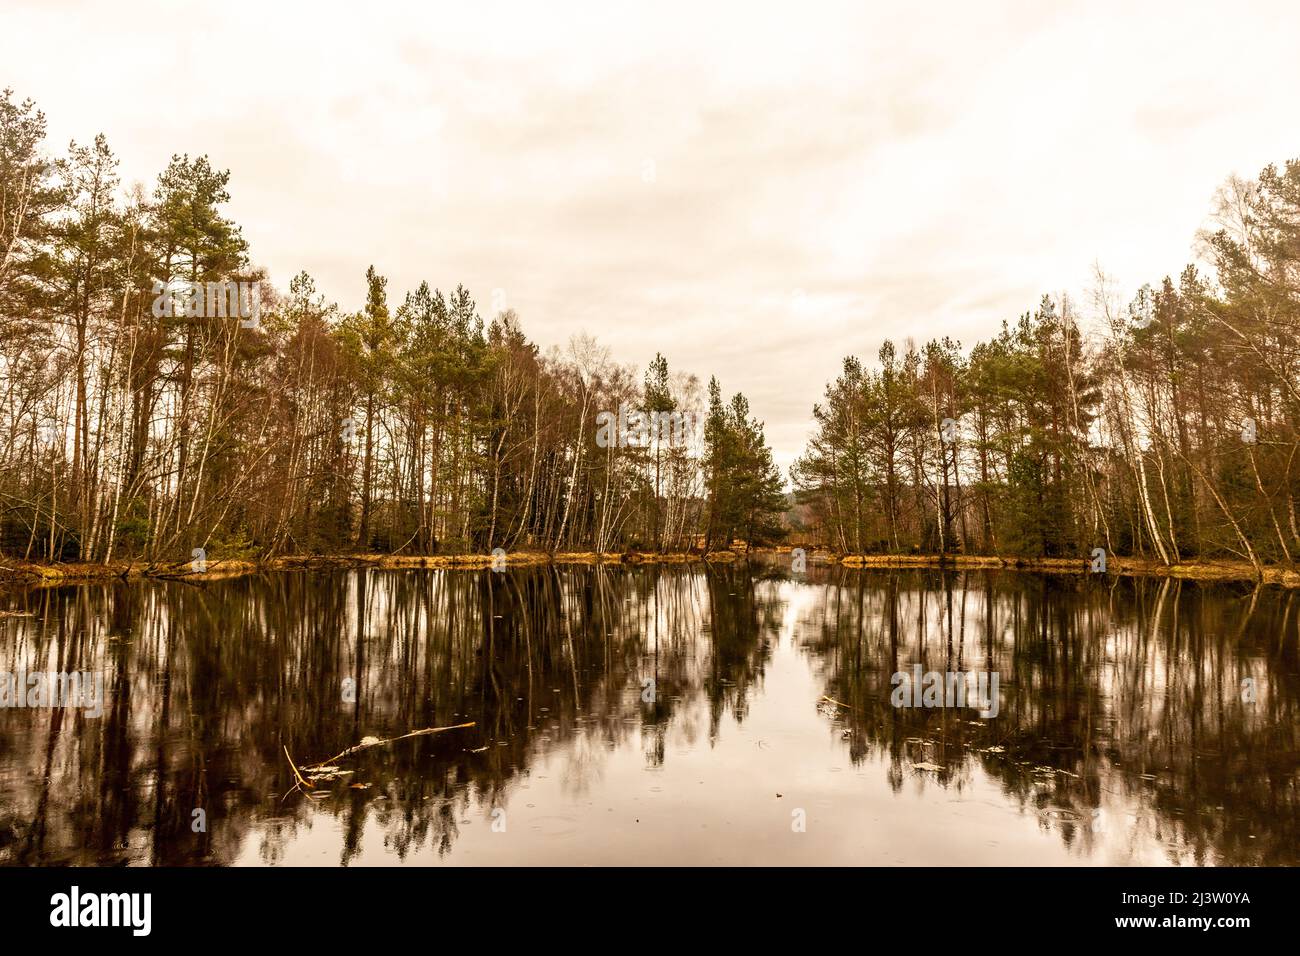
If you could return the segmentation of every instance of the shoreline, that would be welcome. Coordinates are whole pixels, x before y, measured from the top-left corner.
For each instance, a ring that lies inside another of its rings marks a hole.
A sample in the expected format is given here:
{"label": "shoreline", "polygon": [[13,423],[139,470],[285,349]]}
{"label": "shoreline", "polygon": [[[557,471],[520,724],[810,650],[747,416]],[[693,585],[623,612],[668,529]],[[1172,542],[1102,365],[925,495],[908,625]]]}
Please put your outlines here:
{"label": "shoreline", "polygon": [[[210,559],[204,572],[193,571],[190,562],[151,565],[137,560],[106,564],[33,562],[0,558],[0,589],[37,588],[112,580],[183,580],[192,583],[233,578],[268,571],[356,569],[490,569],[494,560],[491,555],[398,555],[361,553],[330,555],[288,555],[265,559]],[[973,555],[896,555],[844,554],[809,548],[806,555],[810,565],[868,569],[947,568],[965,570],[1013,570],[1041,573],[1090,574],[1090,559],[1013,557]],[[1300,569],[1266,566],[1261,577],[1248,562],[1223,560],[1185,561],[1167,565],[1148,559],[1108,556],[1106,577],[1154,577],[1215,582],[1255,582],[1289,588],[1300,588]],[[791,546],[699,552],[518,552],[506,555],[507,568],[553,564],[618,565],[726,563],[747,559],[750,555],[789,556]]]}
{"label": "shoreline", "polygon": [[[1274,585],[1286,588],[1300,588],[1300,569],[1266,565],[1260,574],[1249,562],[1213,559],[1180,561],[1168,565],[1149,559],[1107,555],[1107,571],[1098,576],[1125,577],[1156,577],[1213,582],[1244,582]],[[984,569],[1084,575],[1092,573],[1089,558],[1052,558],[961,555],[951,556],[925,555],[845,555],[838,562],[847,567],[862,568],[952,567],[965,570]]]}

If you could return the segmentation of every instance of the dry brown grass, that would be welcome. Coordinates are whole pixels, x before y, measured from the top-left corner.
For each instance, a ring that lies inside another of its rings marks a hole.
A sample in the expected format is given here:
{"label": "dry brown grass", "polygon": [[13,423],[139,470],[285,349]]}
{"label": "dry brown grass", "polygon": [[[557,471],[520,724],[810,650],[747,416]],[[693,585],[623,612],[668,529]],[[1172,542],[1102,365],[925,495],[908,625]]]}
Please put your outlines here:
{"label": "dry brown grass", "polygon": [[[1089,558],[1035,558],[957,555],[849,555],[839,556],[839,562],[847,567],[865,568],[904,567],[1001,568],[1032,571],[1087,574],[1092,572]],[[1254,581],[1260,578],[1249,562],[1216,560],[1177,563],[1170,565],[1144,559],[1107,556],[1107,574],[1124,576],[1149,576],[1208,581]],[[1262,582],[1291,588],[1300,587],[1300,570],[1269,566],[1263,570]]]}
{"label": "dry brown grass", "polygon": [[[0,558],[0,587],[43,587],[116,578],[129,579],[148,577],[208,582],[269,570],[314,570],[371,567],[387,569],[491,568],[493,559],[490,554],[420,556],[377,554],[283,556],[261,561],[239,560],[209,560],[203,573],[194,572],[189,562],[149,566],[140,562],[46,564]],[[815,548],[807,556],[816,563],[837,563],[850,568],[909,568],[938,567],[1006,569],[1060,573],[1090,574],[1090,559],[1043,558],[955,555],[841,555]],[[705,554],[636,552],[565,552],[552,555],[541,551],[508,553],[506,566],[515,567],[554,564],[685,564],[698,562],[729,563],[741,558],[734,550],[719,550]],[[1254,581],[1260,578],[1246,561],[1184,562],[1166,566],[1149,560],[1108,556],[1108,574],[1126,576],[1148,576],[1207,581]],[[1262,583],[1300,589],[1300,570],[1270,566],[1264,569]],[[789,555],[790,547],[751,549],[750,554]]]}

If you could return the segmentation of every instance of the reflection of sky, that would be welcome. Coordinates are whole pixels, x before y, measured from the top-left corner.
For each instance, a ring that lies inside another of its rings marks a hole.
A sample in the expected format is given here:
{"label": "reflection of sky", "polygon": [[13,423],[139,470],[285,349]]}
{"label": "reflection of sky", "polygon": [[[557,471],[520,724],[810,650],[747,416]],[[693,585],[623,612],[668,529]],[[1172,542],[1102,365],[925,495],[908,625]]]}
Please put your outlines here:
{"label": "reflection of sky", "polygon": [[[641,733],[633,733],[612,753],[600,754],[593,767],[589,737],[572,738],[532,765],[524,780],[509,789],[506,833],[493,833],[488,808],[476,807],[465,817],[451,853],[442,860],[423,849],[405,862],[474,865],[1078,865],[1164,864],[1169,860],[1145,821],[1138,849],[1129,853],[1137,807],[1122,799],[1102,804],[1109,825],[1098,852],[1074,853],[1032,813],[1007,804],[999,783],[976,768],[960,794],[946,790],[918,770],[897,795],[888,786],[885,761],[876,756],[854,767],[834,726],[820,715],[815,704],[822,691],[805,656],[783,638],[743,726],[728,715],[714,744],[670,728],[664,767],[647,768]],[[335,818],[320,815],[287,850],[281,862],[288,865],[336,864],[342,831]],[[383,828],[369,825],[354,865],[391,865],[395,860],[383,842]],[[258,839],[253,833],[235,863],[259,866]],[[791,831],[793,810],[806,810],[806,832]],[[570,763],[577,761],[585,788],[569,784]],[[697,700],[690,708],[697,722],[705,721],[706,702]]]}
{"label": "reflection of sky", "polygon": [[[1068,845],[1058,830],[1065,824],[1008,800],[1001,781],[968,760],[960,788],[944,788],[926,771],[908,769],[901,792],[894,793],[887,780],[889,759],[877,749],[855,765],[841,736],[842,723],[817,706],[825,690],[818,661],[799,646],[799,623],[819,608],[824,595],[820,587],[784,581],[758,584],[760,601],[774,598],[783,604],[779,635],[742,724],[729,710],[712,741],[707,734],[709,701],[697,693],[674,713],[668,725],[663,766],[651,766],[646,759],[648,729],[628,725],[612,744],[596,729],[562,739],[536,743],[528,769],[506,790],[506,832],[492,831],[491,808],[479,803],[463,814],[453,850],[443,859],[428,849],[415,850],[404,862],[464,865],[1167,865],[1176,849],[1163,843],[1153,811],[1138,799],[1121,796],[1121,771],[1102,771],[1103,797],[1095,832]],[[340,820],[322,813],[290,843],[280,863],[294,865],[337,863],[342,834]],[[372,809],[354,865],[390,865],[395,861]],[[251,832],[235,863],[260,866],[258,833]],[[807,829],[793,832],[793,812],[803,810]],[[973,593],[967,609],[983,612]]]}
{"label": "reflection of sky", "polygon": [[[106,715],[91,721],[74,712],[0,710],[0,861],[147,862],[156,848],[174,862],[303,863],[708,863],[1107,864],[1198,862],[1293,861],[1296,673],[1294,653],[1276,639],[1294,620],[1294,594],[1124,579],[1104,589],[1085,579],[1010,573],[856,572],[815,566],[798,582],[741,564],[716,569],[536,569],[265,576],[214,582],[202,590],[175,583],[67,587],[2,599],[25,614],[0,618],[0,667],[56,667],[55,646],[83,669],[105,671]],[[1002,676],[1000,716],[981,722],[969,711],[890,708],[889,607],[895,593],[899,667],[968,670],[990,663]],[[350,774],[321,784],[321,802],[290,795],[284,747],[301,763],[336,753],[370,733],[386,736],[472,719],[475,729],[384,746],[341,761]],[[186,815],[196,800],[208,800],[211,843],[197,844]],[[360,707],[340,703],[337,682],[361,661]],[[1243,675],[1258,679],[1258,702],[1243,706],[1238,691]],[[657,679],[658,703],[642,701],[643,679]],[[456,822],[444,857],[437,850],[446,818]],[[506,832],[493,832],[492,809],[505,810]],[[364,628],[353,620],[365,581]],[[806,814],[806,831],[792,831],[792,812]],[[357,850],[343,851],[355,823]]]}

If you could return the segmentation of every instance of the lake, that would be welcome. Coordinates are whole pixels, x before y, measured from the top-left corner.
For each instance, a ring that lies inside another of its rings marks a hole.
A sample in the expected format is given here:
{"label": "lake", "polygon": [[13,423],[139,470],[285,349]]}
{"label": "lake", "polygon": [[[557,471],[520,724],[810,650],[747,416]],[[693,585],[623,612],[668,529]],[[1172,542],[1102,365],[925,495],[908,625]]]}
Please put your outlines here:
{"label": "lake", "polygon": [[[285,571],[210,582],[120,581],[0,594],[0,669],[12,678],[78,673],[85,689],[102,682],[98,708],[76,698],[9,696],[0,714],[0,864],[171,865],[1261,865],[1300,864],[1300,597],[1280,589],[1003,571],[857,570],[817,565],[795,575],[774,559],[713,566],[544,566],[504,570]],[[416,730],[455,728],[393,740]]]}

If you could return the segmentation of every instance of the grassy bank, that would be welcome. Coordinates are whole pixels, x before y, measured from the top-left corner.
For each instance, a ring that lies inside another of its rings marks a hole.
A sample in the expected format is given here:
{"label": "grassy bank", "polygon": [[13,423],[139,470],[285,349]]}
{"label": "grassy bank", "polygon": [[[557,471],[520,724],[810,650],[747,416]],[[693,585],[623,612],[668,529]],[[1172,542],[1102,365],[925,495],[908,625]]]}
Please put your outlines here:
{"label": "grassy bank", "polygon": [[[0,587],[38,587],[115,579],[179,579],[193,582],[217,580],[266,571],[347,569],[358,568],[410,569],[489,568],[495,559],[488,554],[423,556],[376,554],[284,556],[260,560],[230,559],[209,560],[204,571],[196,572],[189,562],[152,565],[140,562],[50,564],[0,558]],[[1091,574],[1089,559],[948,555],[859,555],[807,549],[808,566],[836,564],[849,568],[916,568],[1003,569],[1050,573]],[[791,548],[716,551],[707,553],[593,552],[513,552],[504,559],[508,567],[554,564],[653,564],[722,563],[743,559],[747,553],[784,561],[789,560]],[[1106,573],[1111,576],[1148,576],[1201,581],[1256,581],[1262,578],[1247,561],[1191,561],[1165,565],[1145,559],[1108,556]],[[1269,566],[1263,570],[1262,583],[1300,589],[1300,570]]]}
{"label": "grassy bank", "polygon": [[[258,572],[285,570],[316,570],[361,568],[410,569],[489,568],[495,559],[489,554],[423,556],[380,554],[341,554],[337,555],[294,555],[260,559],[210,559],[202,572],[196,571],[190,562],[151,564],[139,561],[102,563],[44,563],[0,558],[0,586],[48,586],[91,581],[150,578],[207,581],[235,577]],[[552,555],[544,552],[514,552],[506,555],[505,564],[510,567],[550,564],[605,564],[684,563],[736,559],[733,552],[714,552],[707,555],[680,553],[629,553],[565,552]]]}
{"label": "grassy bank", "polygon": [[[850,556],[840,559],[848,567],[919,567],[952,566],[960,568],[1005,568],[1041,572],[1091,574],[1090,561],[1086,559],[1036,558],[1015,558],[984,556],[915,557]],[[1203,581],[1258,581],[1261,576],[1247,561],[1189,561],[1166,565],[1148,559],[1107,557],[1107,574],[1123,576],[1150,576]],[[1264,567],[1262,574],[1262,583],[1300,589],[1300,571],[1278,567]]]}

